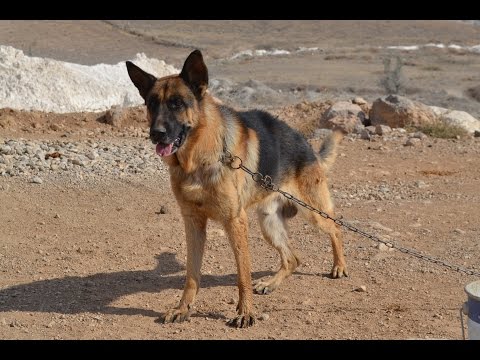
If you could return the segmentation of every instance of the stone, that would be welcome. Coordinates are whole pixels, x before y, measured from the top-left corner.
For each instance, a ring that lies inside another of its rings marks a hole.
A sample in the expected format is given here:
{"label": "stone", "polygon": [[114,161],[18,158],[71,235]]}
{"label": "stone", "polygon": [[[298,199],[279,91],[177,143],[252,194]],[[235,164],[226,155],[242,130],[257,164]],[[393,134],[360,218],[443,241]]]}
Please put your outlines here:
{"label": "stone", "polygon": [[208,230],[208,235],[214,237],[224,237],[225,235],[225,234],[224,230],[217,228],[213,228]]}
{"label": "stone", "polygon": [[269,320],[270,317],[269,314],[265,313],[263,313],[259,315],[258,319],[262,321],[265,321]]}
{"label": "stone", "polygon": [[115,127],[120,127],[124,121],[125,113],[124,109],[120,106],[113,106],[112,108],[106,111],[102,118],[103,122],[104,122]]}
{"label": "stone", "polygon": [[12,149],[11,146],[7,145],[3,145],[1,146],[0,147],[0,154],[4,154],[7,155],[12,153]]}
{"label": "stone", "polygon": [[362,285],[355,289],[356,292],[366,292],[367,290],[366,286],[364,285]]}
{"label": "stone", "polygon": [[360,134],[360,138],[363,140],[369,140],[371,139],[371,135],[369,131],[367,129],[363,129]]}
{"label": "stone", "polygon": [[416,182],[415,180],[415,186],[419,188],[425,188],[429,186],[425,183],[425,182],[421,180],[417,180]]}
{"label": "stone", "polygon": [[43,183],[43,181],[40,177],[36,176],[34,176],[31,180],[32,183],[41,184]]}
{"label": "stone", "polygon": [[375,128],[375,133],[378,135],[384,135],[390,133],[392,130],[390,126],[386,125],[377,124]]}
{"label": "stone", "polygon": [[419,131],[415,132],[412,136],[414,138],[420,139],[422,140],[427,138],[429,137],[425,134]]}
{"label": "stone", "polygon": [[367,101],[361,97],[355,97],[352,101],[352,103],[358,105],[362,105],[367,104]]}
{"label": "stone", "polygon": [[319,127],[342,131],[344,133],[352,133],[356,126],[363,125],[363,121],[365,120],[365,114],[359,106],[348,101],[339,101],[329,107],[320,120]]}
{"label": "stone", "polygon": [[358,126],[362,125],[361,121],[357,117],[352,115],[346,116],[338,116],[322,121],[320,126],[323,127],[334,130],[338,130],[345,134],[353,133]]}
{"label": "stone", "polygon": [[55,131],[59,131],[63,128],[60,125],[56,124],[52,124],[48,127],[52,130]]}
{"label": "stone", "polygon": [[389,249],[390,248],[386,245],[382,243],[379,243],[377,247],[380,251],[388,251]]}
{"label": "stone", "polygon": [[387,125],[393,128],[404,127],[408,125],[415,126],[434,124],[438,122],[437,117],[433,111],[429,106],[423,104],[398,95],[389,95],[375,100],[370,111],[369,118],[372,125]]}
{"label": "stone", "polygon": [[476,131],[480,131],[480,121],[468,113],[464,111],[451,110],[453,111],[448,111],[439,117],[440,121],[448,125],[457,126],[466,130],[468,133],[473,135]]}
{"label": "stone", "polygon": [[438,118],[444,114],[449,111],[449,109],[441,107],[433,106],[429,106],[430,108],[434,113]]}
{"label": "stone", "polygon": [[420,145],[421,141],[420,139],[416,138],[410,138],[405,142],[404,146],[416,146]]}

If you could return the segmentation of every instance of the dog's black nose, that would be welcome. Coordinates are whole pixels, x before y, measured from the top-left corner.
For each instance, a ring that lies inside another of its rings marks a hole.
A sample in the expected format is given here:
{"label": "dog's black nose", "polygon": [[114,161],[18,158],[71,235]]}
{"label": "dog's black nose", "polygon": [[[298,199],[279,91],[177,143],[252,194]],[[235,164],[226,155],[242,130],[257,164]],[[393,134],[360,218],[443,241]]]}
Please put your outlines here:
{"label": "dog's black nose", "polygon": [[152,141],[156,143],[160,142],[164,142],[167,136],[166,132],[167,132],[166,128],[163,126],[156,126],[158,127],[151,128],[150,131],[150,137]]}

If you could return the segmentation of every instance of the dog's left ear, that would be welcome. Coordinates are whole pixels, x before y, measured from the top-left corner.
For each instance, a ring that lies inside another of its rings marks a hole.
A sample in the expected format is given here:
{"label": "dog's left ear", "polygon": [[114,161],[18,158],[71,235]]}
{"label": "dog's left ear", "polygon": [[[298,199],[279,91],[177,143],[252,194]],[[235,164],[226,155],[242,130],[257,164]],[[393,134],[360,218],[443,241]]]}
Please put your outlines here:
{"label": "dog's left ear", "polygon": [[208,86],[208,70],[203,60],[202,53],[198,50],[194,50],[188,57],[185,62],[181,72],[180,76],[189,86],[193,92],[195,96],[199,99],[203,98]]}

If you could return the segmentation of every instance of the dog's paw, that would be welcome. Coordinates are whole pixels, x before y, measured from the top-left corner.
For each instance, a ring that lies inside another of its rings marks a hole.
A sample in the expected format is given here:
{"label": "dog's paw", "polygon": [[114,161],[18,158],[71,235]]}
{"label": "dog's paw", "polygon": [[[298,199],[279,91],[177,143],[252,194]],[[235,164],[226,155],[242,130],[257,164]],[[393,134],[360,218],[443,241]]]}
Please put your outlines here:
{"label": "dog's paw", "polygon": [[239,328],[246,328],[251,326],[255,324],[255,317],[251,314],[246,314],[242,315],[239,315],[232,319],[227,322],[227,325],[232,327]]}
{"label": "dog's paw", "polygon": [[159,320],[160,322],[165,324],[168,323],[179,323],[189,319],[191,312],[187,310],[179,309],[171,309],[162,315]]}
{"label": "dog's paw", "polygon": [[281,283],[281,278],[279,278],[278,273],[277,275],[271,278],[266,277],[256,280],[252,283],[253,288],[253,292],[256,294],[265,295],[269,294],[278,288]]}
{"label": "dog's paw", "polygon": [[276,287],[270,282],[268,281],[258,280],[253,283],[253,292],[256,294],[264,295],[269,294],[274,291]]}
{"label": "dog's paw", "polygon": [[345,265],[334,265],[334,266],[332,269],[331,274],[332,278],[339,278],[344,277],[342,276],[348,277],[348,273],[347,269]]}

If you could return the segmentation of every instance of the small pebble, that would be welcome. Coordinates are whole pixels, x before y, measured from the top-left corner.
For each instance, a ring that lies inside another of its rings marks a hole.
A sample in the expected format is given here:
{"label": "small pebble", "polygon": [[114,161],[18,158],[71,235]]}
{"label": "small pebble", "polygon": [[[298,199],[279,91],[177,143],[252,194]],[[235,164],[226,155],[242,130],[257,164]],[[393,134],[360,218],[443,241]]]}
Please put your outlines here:
{"label": "small pebble", "polygon": [[270,317],[269,314],[265,313],[263,313],[257,318],[262,321],[266,321],[269,320]]}
{"label": "small pebble", "polygon": [[43,181],[40,177],[36,176],[34,176],[31,180],[32,183],[41,184],[43,183]]}
{"label": "small pebble", "polygon": [[366,292],[367,290],[366,286],[365,285],[361,285],[361,286],[355,289],[355,291],[360,292]]}

